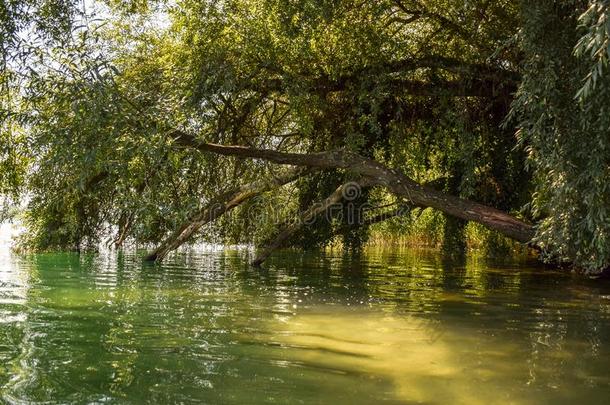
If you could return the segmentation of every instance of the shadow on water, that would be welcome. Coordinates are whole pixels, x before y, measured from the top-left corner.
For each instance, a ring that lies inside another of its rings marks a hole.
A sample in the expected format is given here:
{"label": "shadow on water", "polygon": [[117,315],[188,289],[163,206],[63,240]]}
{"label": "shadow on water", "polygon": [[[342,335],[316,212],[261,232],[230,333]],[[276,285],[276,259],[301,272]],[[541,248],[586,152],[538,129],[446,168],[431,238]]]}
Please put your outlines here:
{"label": "shadow on water", "polygon": [[213,250],[179,253],[162,265],[143,264],[138,255],[120,253],[100,255],[51,254],[20,257],[6,256],[0,269],[0,395],[8,402],[208,403],[490,403],[604,403],[610,393],[609,347],[610,321],[610,286],[538,268],[526,262],[491,262],[480,259],[446,260],[434,253],[423,251],[368,251],[355,257],[328,252],[312,254],[278,253],[260,270],[248,266],[248,251]]}

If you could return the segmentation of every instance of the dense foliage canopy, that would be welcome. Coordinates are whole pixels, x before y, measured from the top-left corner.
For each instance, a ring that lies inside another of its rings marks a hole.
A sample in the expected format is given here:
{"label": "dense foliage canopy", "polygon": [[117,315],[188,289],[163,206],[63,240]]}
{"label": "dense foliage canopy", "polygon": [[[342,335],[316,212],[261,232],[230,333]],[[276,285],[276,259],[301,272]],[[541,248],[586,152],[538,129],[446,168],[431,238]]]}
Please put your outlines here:
{"label": "dense foliage canopy", "polygon": [[[182,243],[198,236],[218,241],[268,246],[265,255],[278,246],[318,247],[339,240],[345,248],[359,249],[373,231],[388,235],[440,233],[446,251],[464,251],[467,221],[477,222],[495,231],[484,235],[489,245],[504,235],[538,248],[550,260],[568,262],[592,272],[610,266],[610,123],[608,111],[610,14],[608,1],[542,0],[537,2],[410,0],[247,0],[92,2],[49,1],[41,2],[3,2],[0,7],[2,49],[0,159],[0,191],[7,207],[26,203],[22,218],[28,230],[21,243],[31,249],[82,249],[109,240],[120,247],[125,240],[159,245],[152,257],[159,260]],[[349,185],[357,187],[355,195],[347,194]],[[224,148],[220,145],[240,145],[247,148]]]}

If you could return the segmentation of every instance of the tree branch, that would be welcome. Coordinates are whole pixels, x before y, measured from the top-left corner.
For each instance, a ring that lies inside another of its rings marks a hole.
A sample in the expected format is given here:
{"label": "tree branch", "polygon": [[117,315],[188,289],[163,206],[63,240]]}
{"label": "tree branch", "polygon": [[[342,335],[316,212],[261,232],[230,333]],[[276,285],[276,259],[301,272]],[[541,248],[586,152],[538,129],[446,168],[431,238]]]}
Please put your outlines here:
{"label": "tree branch", "polygon": [[[440,95],[485,97],[494,97],[498,95],[497,89],[503,86],[509,88],[509,93],[516,90],[521,76],[516,72],[493,66],[468,62],[453,58],[432,55],[424,58],[389,61],[381,65],[366,66],[345,75],[335,78],[324,76],[308,78],[303,78],[303,83],[309,83],[312,91],[323,93],[339,91],[343,91],[362,82],[362,78],[368,76],[376,79],[385,76],[388,83],[396,90],[419,96],[425,96],[436,97]],[[287,86],[286,82],[293,82],[280,75],[265,79],[261,84],[250,81],[244,83],[244,89],[267,94],[271,92],[284,92]],[[461,76],[455,79],[432,82],[408,79],[406,75],[419,69],[438,69]]]}
{"label": "tree branch", "polygon": [[298,219],[294,221],[278,234],[276,238],[258,253],[251,265],[258,266],[270,256],[272,252],[279,248],[286,240],[303,227],[314,218],[321,213],[325,212],[332,206],[339,203],[349,191],[349,188],[356,185],[359,187],[366,187],[374,183],[367,178],[359,182],[349,182],[340,186],[322,202],[314,204],[299,215]]}
{"label": "tree branch", "polygon": [[410,204],[437,209],[449,215],[469,221],[477,222],[508,237],[524,243],[530,243],[535,233],[534,227],[498,209],[454,196],[419,184],[397,170],[391,169],[373,160],[365,158],[352,152],[340,150],[307,154],[278,152],[274,150],[212,144],[200,141],[194,136],[181,131],[174,131],[173,135],[177,144],[202,151],[243,158],[253,158],[265,160],[276,163],[319,168],[324,169],[346,169],[355,174],[369,178],[377,184],[387,187],[389,191],[398,196],[408,200]]}
{"label": "tree branch", "polygon": [[246,201],[265,192],[288,183],[310,172],[310,170],[301,168],[295,168],[289,170],[270,181],[263,180],[249,183],[223,193],[208,204],[195,213],[176,230],[170,235],[152,252],[144,259],[147,261],[160,261],[164,259],[168,253],[182,245],[196,232],[204,225],[216,219]]}

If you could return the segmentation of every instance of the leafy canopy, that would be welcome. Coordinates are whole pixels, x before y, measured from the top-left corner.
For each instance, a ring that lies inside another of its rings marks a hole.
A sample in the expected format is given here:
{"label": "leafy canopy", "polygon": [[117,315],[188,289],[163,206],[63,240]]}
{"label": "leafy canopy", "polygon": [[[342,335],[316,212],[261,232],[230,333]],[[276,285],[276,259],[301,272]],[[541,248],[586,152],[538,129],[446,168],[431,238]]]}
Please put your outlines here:
{"label": "leafy canopy", "polygon": [[[27,194],[26,225],[32,230],[26,243],[33,248],[80,248],[123,233],[136,242],[157,243],[223,191],[255,179],[274,176],[280,170],[263,162],[203,154],[177,146],[171,135],[176,128],[198,134],[204,141],[296,152],[312,152],[343,148],[375,159],[445,191],[521,215],[538,225],[536,242],[550,256],[594,271],[610,265],[610,223],[608,77],[609,2],[603,1],[550,0],[527,2],[474,0],[467,2],[403,0],[362,1],[348,0],[261,0],[183,1],[170,2],[5,2],[0,9],[3,61],[2,125],[0,135],[0,193],[15,200]],[[348,171],[336,170],[308,175],[289,186],[268,193],[235,210],[236,221],[226,217],[206,231],[204,236],[232,242],[264,242],[277,232],[276,228],[353,177]],[[333,221],[319,221],[289,243],[304,247],[322,246],[337,238],[356,250],[369,236],[368,227],[352,226],[338,213]],[[445,218],[445,244],[463,247],[464,223]],[[366,190],[357,203],[374,207],[400,202],[382,191]],[[253,215],[279,206],[281,219]],[[380,229],[408,232],[405,226],[390,225]]]}

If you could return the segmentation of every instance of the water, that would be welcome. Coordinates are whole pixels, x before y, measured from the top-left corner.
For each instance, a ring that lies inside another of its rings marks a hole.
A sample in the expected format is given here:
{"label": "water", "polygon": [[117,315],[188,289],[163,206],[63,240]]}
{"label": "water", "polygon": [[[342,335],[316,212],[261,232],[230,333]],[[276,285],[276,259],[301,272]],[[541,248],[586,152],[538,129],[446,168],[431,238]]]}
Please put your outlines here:
{"label": "water", "polygon": [[286,253],[273,257],[263,271],[249,268],[244,251],[204,251],[176,256],[162,266],[143,265],[136,255],[79,256],[71,254],[50,254],[21,257],[0,256],[0,403],[193,403],[254,404],[258,403],[401,404],[470,404],[607,403],[610,397],[610,285],[534,267],[526,263],[492,264],[473,258],[464,263],[448,263],[425,252],[370,252],[356,259],[330,253],[306,255]]}

